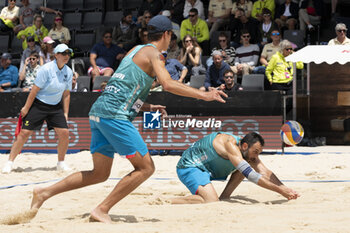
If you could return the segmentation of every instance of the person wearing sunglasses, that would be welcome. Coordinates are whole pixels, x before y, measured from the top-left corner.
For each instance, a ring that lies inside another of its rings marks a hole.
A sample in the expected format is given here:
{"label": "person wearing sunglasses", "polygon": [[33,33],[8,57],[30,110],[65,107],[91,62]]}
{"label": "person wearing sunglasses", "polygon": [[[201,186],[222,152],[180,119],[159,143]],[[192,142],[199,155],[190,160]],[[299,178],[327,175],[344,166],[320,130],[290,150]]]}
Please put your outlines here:
{"label": "person wearing sunglasses", "polygon": [[231,67],[235,74],[245,75],[251,73],[255,66],[257,66],[260,52],[259,46],[256,44],[250,44],[250,39],[251,37],[249,32],[245,29],[244,28],[241,32],[241,37],[242,43],[243,45],[236,49],[236,52],[235,65]]}
{"label": "person wearing sunglasses", "polygon": [[39,14],[42,12],[54,14],[59,15],[63,15],[60,11],[45,7],[41,5],[42,4],[43,0],[39,4],[38,1],[28,0],[21,0],[21,5],[19,12],[19,23],[14,29],[15,34],[16,34],[20,31],[25,29],[33,24],[33,22],[35,14]]}
{"label": "person wearing sunglasses", "polygon": [[[291,42],[287,40],[283,40],[280,44],[281,51],[274,54],[269,62],[265,73],[270,84],[270,89],[275,90],[279,90],[284,91],[288,94],[292,94],[292,83],[294,71],[292,62],[288,62],[284,59],[288,56],[293,53],[293,48]],[[305,65],[301,62],[296,62],[296,69],[303,69]]]}
{"label": "person wearing sunglasses", "polygon": [[18,69],[16,66],[12,65],[12,58],[11,54],[5,52],[1,55],[0,64],[0,92],[7,91],[5,92],[11,91],[11,89],[17,86],[18,80]]}
{"label": "person wearing sunglasses", "polygon": [[[25,63],[26,59],[30,56],[31,53],[35,51],[36,52],[39,54],[41,51],[41,47],[35,43],[35,40],[33,36],[28,36],[26,39],[27,43],[27,47],[23,52],[21,58],[21,60],[19,72],[21,73],[23,68],[25,67]],[[39,60],[39,64],[43,65],[43,60],[40,56]]]}
{"label": "person wearing sunglasses", "polygon": [[35,79],[37,75],[37,72],[40,67],[39,62],[39,55],[36,51],[32,51],[29,57],[27,57],[24,64],[25,66],[21,71],[19,75],[19,80],[23,82],[22,87],[22,91],[25,92],[29,92],[34,84]]}
{"label": "person wearing sunglasses", "polygon": [[64,43],[68,45],[71,39],[71,37],[69,29],[67,27],[63,26],[63,20],[62,16],[58,15],[54,18],[54,20],[53,25],[48,34],[48,36],[52,38],[52,40],[56,41],[58,43]]}
{"label": "person wearing sunglasses", "polygon": [[296,3],[291,0],[285,0],[285,3],[278,6],[276,10],[276,17],[275,22],[277,23],[280,30],[284,27],[287,27],[289,31],[290,30],[294,30],[297,24],[299,7],[297,3]]}
{"label": "person wearing sunglasses", "polygon": [[217,88],[223,91],[230,96],[231,91],[232,92],[241,91],[243,90],[243,87],[239,84],[235,82],[235,77],[234,72],[230,69],[229,69],[225,71],[223,75],[224,83]]}
{"label": "person wearing sunglasses", "polygon": [[328,45],[350,45],[350,39],[346,36],[347,34],[347,28],[345,24],[343,23],[338,23],[335,28],[336,36],[337,34],[336,38],[331,39],[328,43]]}
{"label": "person wearing sunglasses", "polygon": [[62,180],[48,187],[39,187],[34,190],[31,207],[33,211],[39,209],[47,199],[61,193],[105,181],[110,175],[115,153],[126,157],[134,168],[129,174],[122,178],[108,196],[95,208],[91,211],[90,219],[105,223],[112,223],[112,219],[108,214],[112,207],[138,187],[154,173],[155,167],[146,144],[132,122],[140,111],[150,111],[157,115],[166,114],[165,106],[144,103],[156,78],[165,90],[174,94],[205,100],[225,102],[221,96],[228,97],[223,91],[214,90],[210,92],[203,92],[174,80],[170,77],[169,73],[165,68],[165,60],[161,52],[168,48],[172,33],[172,23],[166,16],[158,15],[149,20],[148,28],[150,43],[145,45],[137,45],[126,55],[110,80],[102,93],[92,106],[89,115],[91,131],[91,149],[93,164],[93,169],[74,173]]}
{"label": "person wearing sunglasses", "polygon": [[125,54],[125,50],[116,45],[112,43],[112,31],[107,29],[103,34],[103,41],[95,44],[90,52],[90,61],[91,65],[88,70],[88,74],[91,75],[93,82],[96,76],[111,76],[114,72],[114,67],[118,65],[123,58]]}
{"label": "person wearing sunglasses", "polygon": [[205,20],[205,14],[204,5],[202,1],[200,0],[185,0],[185,1],[183,9],[183,15],[184,19],[186,19],[190,17],[190,12],[193,8],[197,9],[197,13],[198,17],[204,20]]}
{"label": "person wearing sunglasses", "polygon": [[[70,58],[72,51],[66,44],[60,44],[54,48],[55,60],[45,64],[38,69],[37,74],[32,87],[25,103],[20,112],[20,114],[23,120],[22,128],[19,134],[13,144],[10,153],[9,158],[2,170],[3,173],[9,173],[12,171],[15,158],[19,155],[24,145],[35,130],[39,132],[45,120],[47,125],[48,130],[54,129],[58,138],[58,146],[57,144],[58,157],[57,170],[62,171],[66,171],[71,170],[64,161],[69,142],[68,120],[68,116],[70,100],[70,91],[72,87],[72,79],[73,73],[71,69],[66,65]],[[33,58],[37,56],[30,56]],[[36,61],[30,61],[35,63]]]}
{"label": "person wearing sunglasses", "polygon": [[189,35],[195,38],[197,42],[202,49],[203,51],[203,55],[209,54],[209,31],[208,24],[198,16],[198,11],[196,8],[192,8],[189,12],[188,18],[182,21],[180,29],[180,36],[182,41],[186,35]]}
{"label": "person wearing sunglasses", "polygon": [[271,18],[274,18],[275,10],[275,1],[273,0],[258,0],[254,2],[253,5],[251,16],[256,19],[260,22],[264,21],[263,20],[263,12],[262,12],[265,7],[271,11]]}
{"label": "person wearing sunglasses", "polygon": [[277,29],[273,29],[271,33],[271,38],[272,42],[265,45],[264,45],[259,61],[261,65],[260,66],[256,66],[253,70],[252,73],[259,74],[265,74],[266,68],[268,64],[272,57],[275,53],[280,51],[280,46],[281,36],[280,31],[276,28]]}

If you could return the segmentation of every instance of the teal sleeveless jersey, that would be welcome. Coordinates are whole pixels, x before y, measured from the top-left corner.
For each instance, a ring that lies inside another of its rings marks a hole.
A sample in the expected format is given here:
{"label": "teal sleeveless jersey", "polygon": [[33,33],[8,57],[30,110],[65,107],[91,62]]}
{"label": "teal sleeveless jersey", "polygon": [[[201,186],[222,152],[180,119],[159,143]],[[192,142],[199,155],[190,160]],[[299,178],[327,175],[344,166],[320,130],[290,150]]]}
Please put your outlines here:
{"label": "teal sleeveless jersey", "polygon": [[141,49],[146,46],[151,46],[156,47],[152,44],[148,44],[146,45],[139,45],[129,54],[124,58],[116,71],[108,82],[104,91],[101,95],[95,102],[92,107],[89,114],[91,116],[96,116],[104,118],[113,119],[127,120],[131,121],[135,118],[147,97],[154,79],[147,74],[139,67],[132,60],[135,54]]}
{"label": "teal sleeveless jersey", "polygon": [[210,173],[212,179],[226,179],[229,174],[236,169],[230,160],[225,159],[218,155],[213,146],[213,141],[218,134],[227,134],[233,136],[236,140],[238,145],[240,138],[237,136],[224,132],[216,132],[208,135],[196,142],[182,154],[181,158],[177,165],[177,168],[182,168],[197,167],[202,170]]}

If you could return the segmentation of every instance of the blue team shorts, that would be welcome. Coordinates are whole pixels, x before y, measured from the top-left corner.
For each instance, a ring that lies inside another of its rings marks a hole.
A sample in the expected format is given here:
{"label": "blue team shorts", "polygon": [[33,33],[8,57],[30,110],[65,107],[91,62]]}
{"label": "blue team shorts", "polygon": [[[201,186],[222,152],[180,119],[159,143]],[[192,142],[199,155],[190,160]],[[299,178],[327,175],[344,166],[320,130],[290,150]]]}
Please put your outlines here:
{"label": "blue team shorts", "polygon": [[135,156],[137,151],[143,156],[148,153],[148,149],[146,144],[143,140],[140,134],[131,122],[126,120],[109,119],[91,116],[90,115],[91,138],[90,150],[92,154],[97,152],[109,157],[114,158],[114,153],[118,153],[123,156],[126,156],[126,158],[131,158]]}
{"label": "blue team shorts", "polygon": [[197,194],[197,193],[199,186],[203,186],[208,184],[211,183],[210,175],[208,172],[200,170],[200,169],[195,167],[191,167],[189,168],[177,168],[177,174],[182,183],[188,188],[193,195]]}

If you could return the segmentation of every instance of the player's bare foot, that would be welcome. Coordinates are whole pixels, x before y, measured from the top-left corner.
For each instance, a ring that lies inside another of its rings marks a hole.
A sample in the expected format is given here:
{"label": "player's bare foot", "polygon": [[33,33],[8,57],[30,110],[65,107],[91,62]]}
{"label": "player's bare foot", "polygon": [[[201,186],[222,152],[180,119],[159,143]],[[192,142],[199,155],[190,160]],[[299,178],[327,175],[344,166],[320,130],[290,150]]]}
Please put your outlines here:
{"label": "player's bare foot", "polygon": [[90,221],[96,221],[104,223],[110,223],[108,224],[112,223],[112,221],[110,217],[107,213],[103,213],[103,212],[96,208],[90,213]]}
{"label": "player's bare foot", "polygon": [[39,209],[46,199],[43,194],[44,188],[38,187],[33,189],[33,195],[31,205],[31,209]]}

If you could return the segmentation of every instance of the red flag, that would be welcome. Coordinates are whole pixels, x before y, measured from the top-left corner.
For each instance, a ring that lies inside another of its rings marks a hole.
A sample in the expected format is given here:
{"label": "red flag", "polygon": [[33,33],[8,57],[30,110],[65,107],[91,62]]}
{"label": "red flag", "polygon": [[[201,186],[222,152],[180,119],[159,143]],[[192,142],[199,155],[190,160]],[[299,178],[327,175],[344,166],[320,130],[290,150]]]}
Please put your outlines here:
{"label": "red flag", "polygon": [[21,130],[22,126],[22,117],[20,113],[17,124],[15,131],[15,136],[17,139],[17,137]]}

